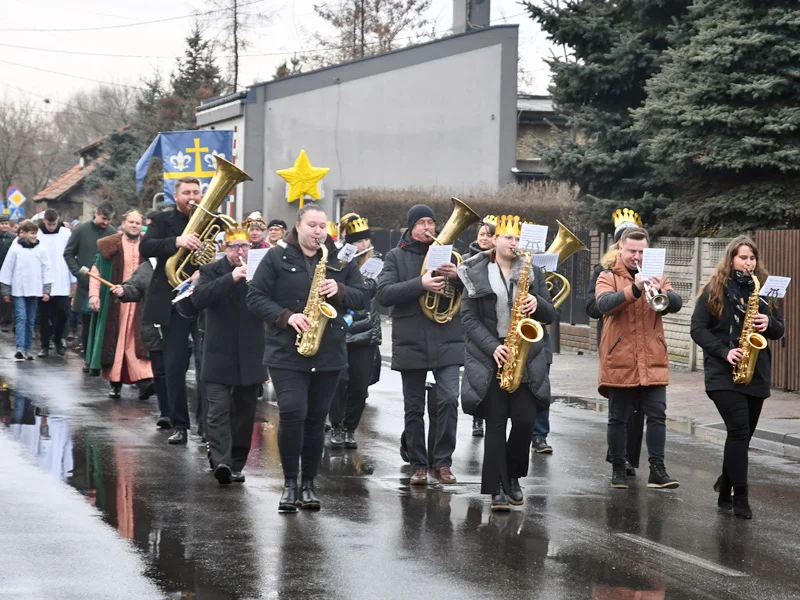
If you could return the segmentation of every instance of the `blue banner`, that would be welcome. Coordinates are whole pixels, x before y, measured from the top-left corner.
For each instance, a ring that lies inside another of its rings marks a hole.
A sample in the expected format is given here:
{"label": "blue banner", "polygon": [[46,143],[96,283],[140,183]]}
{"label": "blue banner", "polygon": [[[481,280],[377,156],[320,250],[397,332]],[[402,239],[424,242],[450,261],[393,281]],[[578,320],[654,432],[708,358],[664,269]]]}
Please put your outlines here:
{"label": "blue banner", "polygon": [[169,203],[174,203],[174,180],[184,177],[194,177],[200,180],[203,194],[216,170],[216,155],[231,161],[233,145],[233,131],[215,130],[160,132],[136,165],[136,189],[139,193],[151,159],[157,157],[162,159],[164,171],[164,200]]}

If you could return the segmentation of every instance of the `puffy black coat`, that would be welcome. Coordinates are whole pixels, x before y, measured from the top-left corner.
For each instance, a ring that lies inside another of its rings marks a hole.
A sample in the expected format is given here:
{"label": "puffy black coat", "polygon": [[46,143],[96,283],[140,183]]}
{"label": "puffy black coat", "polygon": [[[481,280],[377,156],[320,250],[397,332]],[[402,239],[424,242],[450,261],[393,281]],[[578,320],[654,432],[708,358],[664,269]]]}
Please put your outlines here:
{"label": "puffy black coat", "polygon": [[[407,231],[401,238],[397,246],[388,252],[378,283],[377,300],[381,305],[392,307],[392,370],[432,369],[450,365],[462,365],[464,361],[463,327],[458,315],[448,323],[438,324],[428,319],[422,311],[419,301],[424,292],[420,273],[429,247],[412,239]],[[458,280],[453,284],[460,290],[463,286]]]}
{"label": "puffy black coat", "polygon": [[339,287],[338,294],[326,300],[337,310],[337,317],[328,322],[319,350],[315,356],[306,357],[299,354],[295,345],[297,333],[287,322],[293,313],[302,313],[307,302],[316,259],[313,267],[303,254],[298,244],[295,229],[285,238],[286,247],[277,246],[270,249],[260,264],[251,283],[247,299],[248,308],[267,325],[264,361],[267,367],[309,372],[338,370],[347,366],[346,334],[347,325],[343,318],[347,309],[362,310],[369,307],[369,296],[357,264],[353,262],[342,265],[335,259],[337,251],[331,237],[326,240],[329,256],[326,278],[335,280]]}
{"label": "puffy black coat", "polygon": [[352,324],[347,330],[346,340],[347,344],[377,346],[381,344],[382,340],[381,320],[379,310],[379,306],[375,298],[377,290],[377,281],[372,279],[365,279],[364,284],[370,299],[370,306],[367,310],[354,311]]}
{"label": "puffy black coat", "polygon": [[[171,210],[154,215],[146,233],[140,244],[140,253],[143,258],[155,257],[157,262],[151,281],[144,313],[143,320],[162,325],[168,325],[172,315],[177,313],[172,304],[173,294],[173,289],[167,279],[165,268],[167,260],[177,252],[176,239],[183,234],[184,229],[188,223],[188,217],[178,210]],[[191,274],[195,271],[196,267],[188,265],[187,271]]]}
{"label": "puffy black coat", "polygon": [[248,386],[263,383],[266,379],[266,372],[262,363],[264,348],[263,326],[261,320],[247,308],[248,284],[244,279],[235,282],[232,275],[233,267],[226,257],[215,262],[200,267],[200,273],[191,299],[196,308],[204,312],[206,321],[201,371],[201,375],[204,381],[228,385]]}
{"label": "puffy black coat", "polygon": [[[124,295],[118,298],[119,302],[146,303],[148,290],[153,273],[153,267],[149,259],[141,263],[130,277],[124,282],[121,285],[124,291]],[[149,351],[161,351],[163,344],[160,333],[155,325],[142,319],[141,336],[143,342]]]}
{"label": "puffy black coat", "polygon": [[598,308],[596,298],[596,285],[599,275],[605,270],[602,265],[597,264],[594,269],[593,273],[587,288],[585,309],[588,316],[598,320],[597,325],[597,330],[596,334],[598,347],[599,347],[602,331],[603,315]]}
{"label": "puffy black coat", "polygon": [[[734,308],[726,295],[723,301],[723,308],[721,318],[709,312],[707,290],[704,290],[696,302],[691,321],[691,337],[703,350],[705,386],[707,392],[724,390],[736,391],[759,398],[766,398],[770,396],[771,375],[771,356],[769,347],[759,352],[753,377],[750,383],[746,385],[733,383],[733,367],[727,361],[728,352],[733,348],[738,346],[738,340],[741,330],[735,323],[733,316]],[[784,335],[784,324],[780,310],[776,307],[770,307],[765,299],[760,300],[759,313],[770,315],[767,330],[760,335],[775,341]]]}
{"label": "puffy black coat", "polygon": [[[462,408],[466,414],[482,416],[481,404],[487,394],[492,378],[496,376],[496,365],[493,358],[494,351],[501,343],[497,333],[496,303],[497,297],[491,287],[488,275],[489,253],[481,253],[467,260],[459,266],[459,275],[465,288],[461,312],[462,319],[466,333],[466,347],[465,366],[461,389]],[[547,369],[548,362],[546,350],[551,343],[546,328],[543,339],[531,345],[522,384],[528,385],[541,409],[550,405],[550,384]],[[544,325],[553,322],[556,313],[541,269],[533,266],[531,270],[529,292],[537,297],[537,309],[531,317]],[[511,282],[518,282],[524,263],[524,257],[517,257],[512,264]]]}

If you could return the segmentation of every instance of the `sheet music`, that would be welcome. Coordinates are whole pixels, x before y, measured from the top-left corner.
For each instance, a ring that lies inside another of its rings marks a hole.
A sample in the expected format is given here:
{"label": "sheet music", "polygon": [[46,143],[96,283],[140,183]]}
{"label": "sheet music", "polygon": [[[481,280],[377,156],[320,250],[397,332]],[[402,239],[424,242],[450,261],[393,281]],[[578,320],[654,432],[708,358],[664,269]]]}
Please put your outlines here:
{"label": "sheet music", "polygon": [[519,245],[519,250],[528,251],[534,253],[540,253],[545,251],[546,247],[546,241],[548,230],[548,226],[525,223],[521,227],[521,231]]}
{"label": "sheet music", "polygon": [[[188,287],[184,288],[182,292],[177,295],[172,301],[172,305],[176,303],[183,299],[192,295],[194,290],[194,285],[189,284]],[[180,289],[181,285],[180,287],[175,289]],[[184,282],[187,283],[189,282]]]}
{"label": "sheet music", "polygon": [[431,271],[435,270],[443,264],[451,262],[451,258],[453,246],[451,245],[445,245],[441,246],[430,246],[428,252],[425,269]]}
{"label": "sheet music", "polygon": [[656,277],[660,277],[664,274],[664,270],[666,257],[666,249],[662,248],[644,248],[641,267],[643,278]]}
{"label": "sheet music", "polygon": [[251,281],[253,278],[260,263],[268,251],[267,247],[262,249],[252,249],[248,251],[248,256],[246,261],[247,267],[246,281]]}
{"label": "sheet music", "polygon": [[788,277],[769,275],[765,281],[761,283],[760,296],[770,298],[784,298],[789,284],[791,281],[791,277]]}
{"label": "sheet music", "polygon": [[557,271],[559,254],[555,253],[551,253],[547,254],[532,254],[532,264],[541,268],[548,272],[553,272]]}
{"label": "sheet music", "polygon": [[357,247],[352,244],[344,244],[339,251],[337,257],[341,262],[347,263],[351,261],[357,252]]}
{"label": "sheet music", "polygon": [[360,270],[363,277],[369,279],[377,279],[378,276],[383,269],[384,265],[384,261],[376,257],[372,257],[367,260]]}

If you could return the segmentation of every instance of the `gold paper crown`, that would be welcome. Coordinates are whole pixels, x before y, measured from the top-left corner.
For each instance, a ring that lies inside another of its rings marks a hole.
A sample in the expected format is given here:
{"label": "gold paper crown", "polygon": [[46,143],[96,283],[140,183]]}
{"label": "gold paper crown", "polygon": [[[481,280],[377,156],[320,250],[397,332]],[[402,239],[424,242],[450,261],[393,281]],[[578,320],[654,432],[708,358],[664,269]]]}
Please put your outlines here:
{"label": "gold paper crown", "polygon": [[367,219],[357,216],[356,218],[352,218],[347,222],[346,227],[346,232],[348,235],[366,231],[369,229],[368,223]]}
{"label": "gold paper crown", "polygon": [[340,218],[340,226],[345,225],[346,225],[352,220],[361,216],[356,213],[347,213]]}
{"label": "gold paper crown", "polygon": [[234,227],[227,228],[225,234],[225,242],[230,243],[236,241],[243,241],[248,242],[249,240],[248,230],[246,226],[244,227],[237,225],[234,229]]}
{"label": "gold paper crown", "polygon": [[327,232],[330,237],[337,241],[338,241],[338,224],[332,221],[327,221]]}
{"label": "gold paper crown", "polygon": [[521,220],[519,216],[509,215],[502,215],[497,217],[495,235],[505,235],[520,236],[521,232],[521,226],[527,221]]}
{"label": "gold paper crown", "polygon": [[639,227],[642,227],[642,221],[638,213],[628,208],[621,209],[618,209],[611,214],[614,220],[614,228],[618,227],[621,223],[632,223]]}
{"label": "gold paper crown", "polygon": [[482,220],[483,223],[486,223],[491,225],[495,227],[497,227],[498,216],[494,215],[486,215]]}

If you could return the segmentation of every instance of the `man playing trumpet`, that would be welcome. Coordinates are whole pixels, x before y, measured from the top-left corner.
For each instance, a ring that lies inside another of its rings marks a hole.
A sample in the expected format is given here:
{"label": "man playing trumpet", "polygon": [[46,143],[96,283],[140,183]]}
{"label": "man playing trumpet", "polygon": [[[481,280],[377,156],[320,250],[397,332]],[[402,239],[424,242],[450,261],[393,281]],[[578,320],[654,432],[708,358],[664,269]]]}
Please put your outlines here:
{"label": "man playing trumpet", "polygon": [[[664,462],[664,454],[666,431],[666,387],[669,382],[669,357],[664,335],[662,315],[679,311],[682,304],[681,296],[674,292],[666,276],[643,278],[638,270],[643,258],[643,250],[649,246],[649,232],[639,227],[630,227],[623,232],[618,243],[619,252],[614,265],[599,275],[596,287],[597,307],[604,317],[602,335],[599,348],[599,393],[609,399],[609,411],[607,436],[610,460],[613,466],[611,487],[624,489],[628,487],[626,476],[626,427],[634,399],[640,398],[647,421],[646,440],[650,465],[649,488],[676,488],[680,484],[666,473]],[[666,307],[660,312],[653,310],[647,301],[646,285],[666,295]]]}

